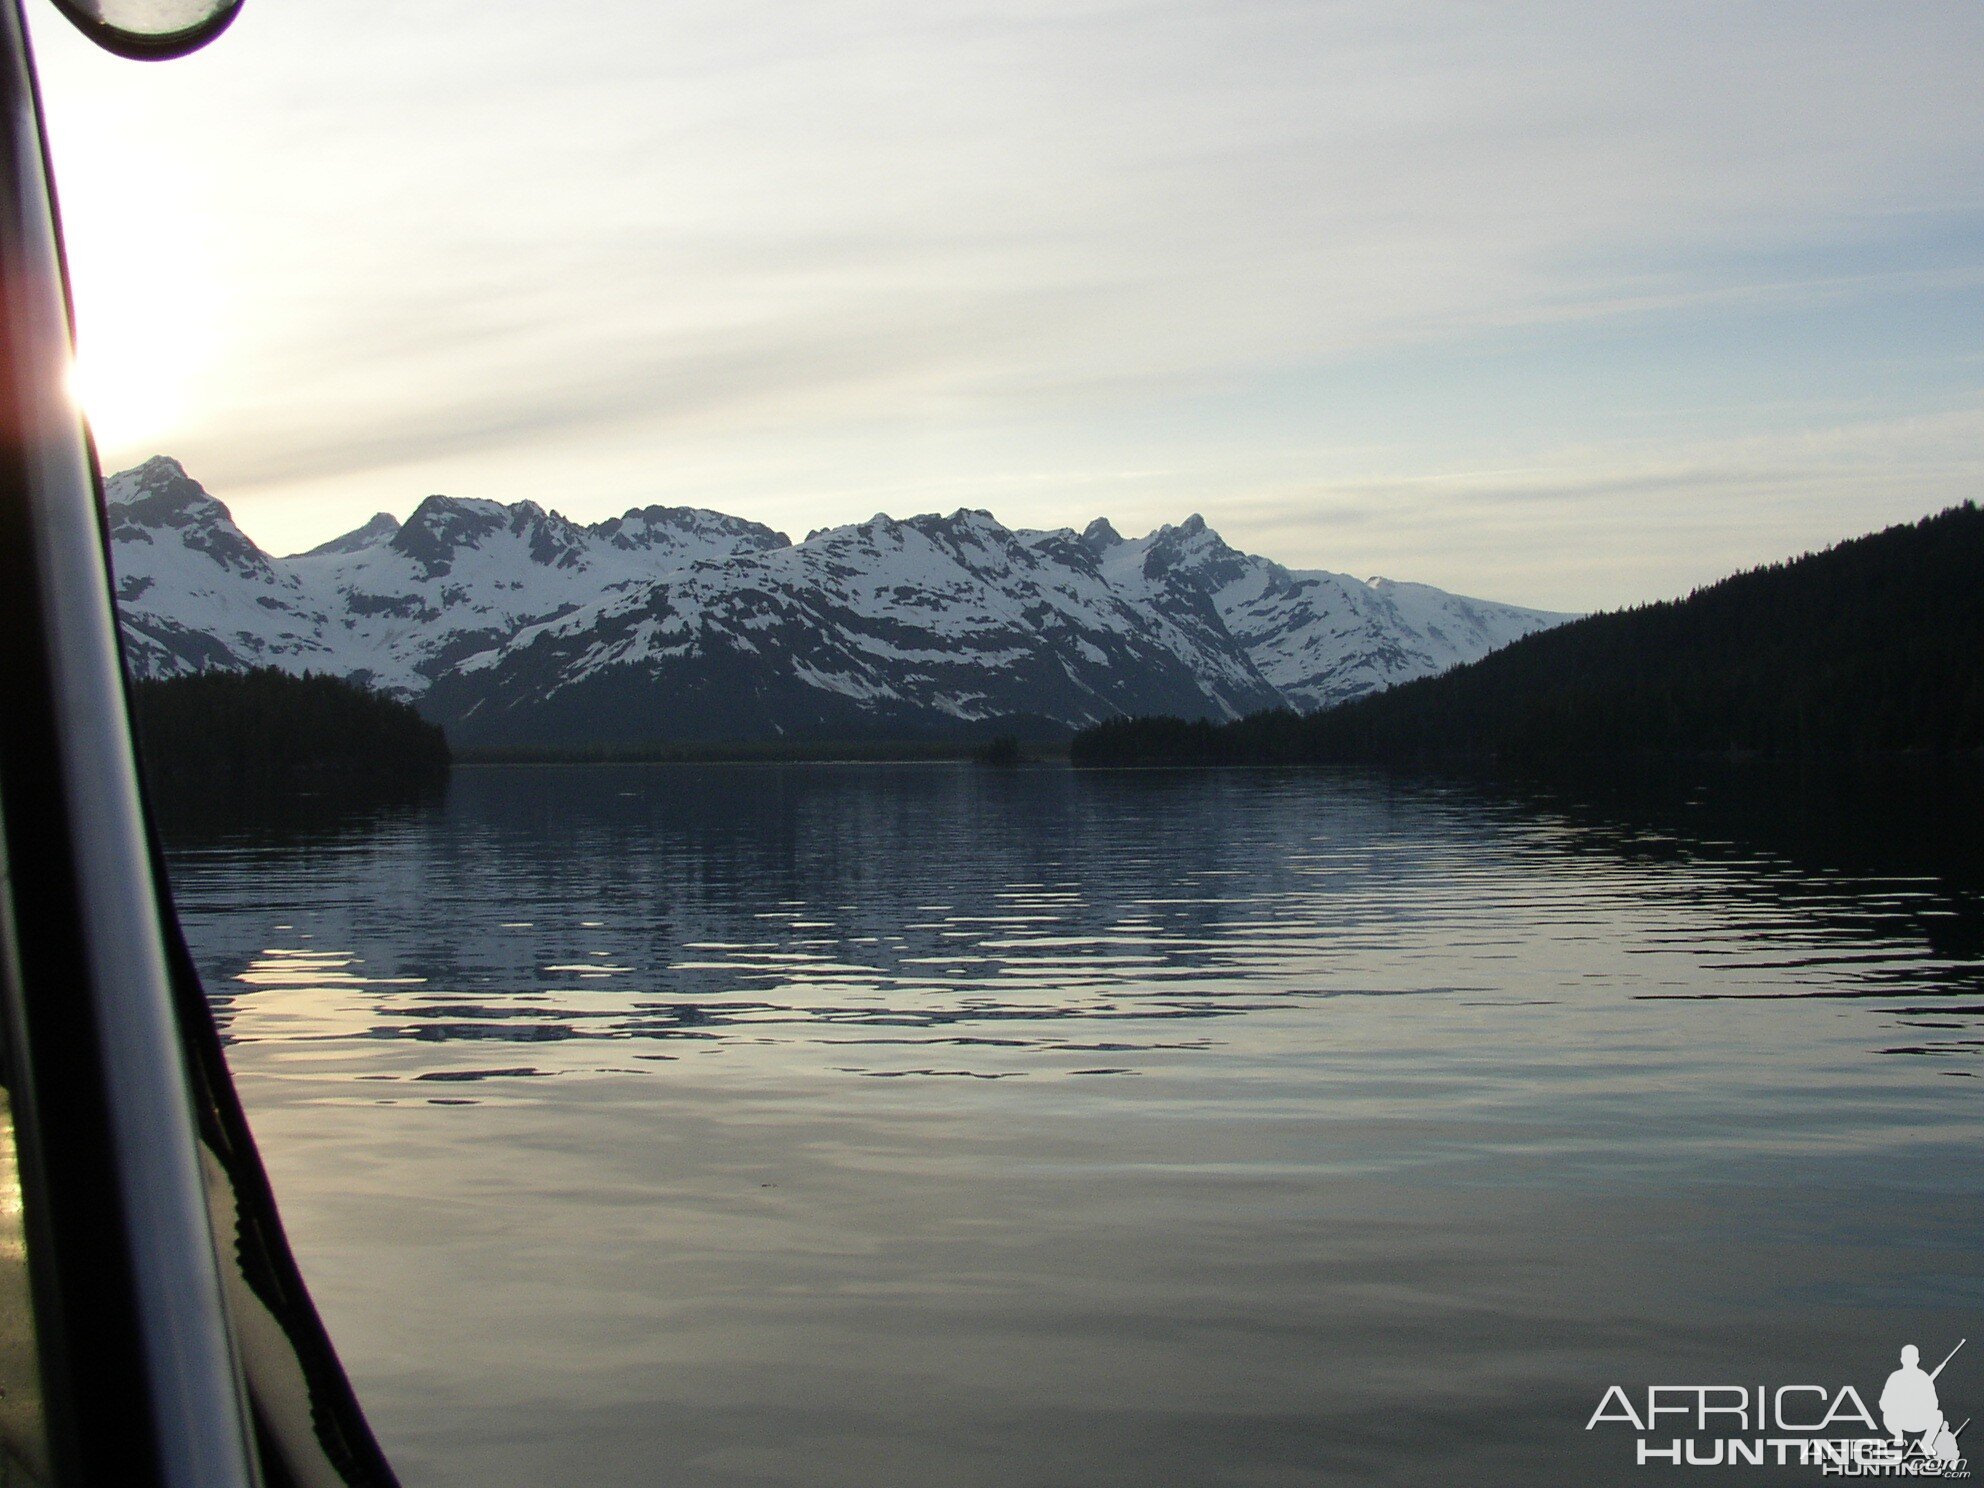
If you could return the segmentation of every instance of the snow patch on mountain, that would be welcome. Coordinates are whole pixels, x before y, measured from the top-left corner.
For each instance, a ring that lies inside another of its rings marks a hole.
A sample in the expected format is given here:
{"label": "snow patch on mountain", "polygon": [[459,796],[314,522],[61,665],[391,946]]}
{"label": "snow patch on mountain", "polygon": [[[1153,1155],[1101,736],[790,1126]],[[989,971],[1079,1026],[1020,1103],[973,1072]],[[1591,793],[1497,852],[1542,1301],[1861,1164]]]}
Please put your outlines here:
{"label": "snow patch on mountain", "polygon": [[1230,547],[1199,517],[1129,540],[1102,518],[1082,530],[1014,531],[983,510],[870,520],[814,532],[799,544],[763,525],[693,507],[647,506],[586,526],[538,505],[430,496],[401,524],[383,512],[353,532],[293,557],[270,559],[177,463],[161,456],[106,482],[120,607],[132,666],[142,676],[260,665],[348,674],[414,700],[468,737],[497,741],[712,737],[923,728],[948,722],[1029,717],[1069,727],[1130,711],[1232,717],[1272,705],[1311,709],[1443,669],[1569,617],[1471,599],[1419,585],[1287,569]]}
{"label": "snow patch on mountain", "polygon": [[398,533],[401,523],[389,513],[380,512],[361,527],[293,557],[317,557],[353,553],[388,542]]}

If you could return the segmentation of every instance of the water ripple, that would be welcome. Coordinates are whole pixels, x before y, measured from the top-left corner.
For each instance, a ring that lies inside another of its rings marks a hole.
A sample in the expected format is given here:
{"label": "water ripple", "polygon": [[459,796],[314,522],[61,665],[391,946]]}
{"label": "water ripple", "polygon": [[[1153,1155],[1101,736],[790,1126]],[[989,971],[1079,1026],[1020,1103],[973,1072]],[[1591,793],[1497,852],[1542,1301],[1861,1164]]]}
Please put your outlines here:
{"label": "water ripple", "polygon": [[[971,774],[788,774],[771,802],[750,795],[767,776],[708,769],[696,776],[700,797],[672,788],[687,776],[629,770],[602,796],[600,772],[530,772],[531,801],[513,796],[523,777],[469,771],[446,806],[359,842],[217,843],[175,855],[173,878],[227,1038],[237,1045],[291,1047],[418,1045],[437,1059],[451,1046],[644,1043],[695,1039],[760,1059],[768,1043],[801,1060],[824,1027],[905,1029],[903,1063],[865,1076],[1134,1073],[1148,1062],[1074,1066],[1071,1025],[1145,1025],[1151,1032],[1108,1048],[1159,1061],[1188,1048],[1156,1036],[1182,1020],[1251,1027],[1246,1040],[1316,1051],[1353,1027],[1330,1007],[1408,1005],[1419,1030],[1442,1039],[1496,1011],[1513,1037],[1539,1009],[1553,1009],[1550,1037],[1576,1044],[1610,1037],[1623,1008],[1668,1005],[1661,1058],[1686,1063],[1695,1005],[1869,1004],[1853,1026],[1796,1026],[1792,1038],[1971,1067],[1978,1057],[1979,964],[1935,939],[1975,920],[1975,906],[1934,874],[1862,876],[1800,870],[1764,854],[1626,828],[1596,846],[1590,827],[1462,795],[1357,783],[1290,791],[1217,776],[1153,802],[1101,777],[1043,774],[1032,796],[993,798]],[[446,1062],[393,1068],[392,1079],[524,1077]],[[937,1045],[979,1051],[969,1069],[929,1066],[906,1051]],[[1929,1013],[1951,1037],[1905,1041],[1893,1035]],[[530,1076],[585,1074],[583,1061],[553,1061]]]}

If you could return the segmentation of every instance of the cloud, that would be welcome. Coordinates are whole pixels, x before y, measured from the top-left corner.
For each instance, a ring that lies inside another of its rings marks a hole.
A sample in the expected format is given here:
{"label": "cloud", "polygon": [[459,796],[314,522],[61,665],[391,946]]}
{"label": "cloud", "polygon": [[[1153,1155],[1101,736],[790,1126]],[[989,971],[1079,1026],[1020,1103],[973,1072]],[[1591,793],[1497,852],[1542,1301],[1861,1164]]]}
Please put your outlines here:
{"label": "cloud", "polygon": [[1926,414],[1688,443],[1647,442],[1560,448],[1522,468],[1430,470],[1416,475],[1350,476],[1236,499],[1225,513],[1227,537],[1290,563],[1410,577],[1454,588],[1564,609],[1590,609],[1673,597],[1747,567],[1811,551],[1889,523],[1910,521],[1984,491],[1984,398],[1967,406]]}
{"label": "cloud", "polygon": [[[1445,462],[1503,466],[1579,447],[1577,379],[1613,384],[1601,423],[1635,402],[1666,429],[1665,468],[1686,469],[1690,426],[1685,389],[1832,367],[1840,387],[1860,375],[1850,337],[1817,334],[1878,303],[1952,304],[1984,278],[1983,11],[1972,3],[1546,4],[966,3],[595,4],[582,11],[495,1],[408,7],[354,1],[336,8],[253,6],[222,45],[175,67],[136,71],[42,37],[57,154],[76,232],[111,247],[78,260],[82,304],[173,292],[159,243],[197,235],[202,276],[224,289],[174,443],[267,499],[348,478],[362,519],[390,474],[563,482],[583,501],[666,462],[715,493],[794,508],[858,484],[1024,490],[1028,470],[1186,472],[1170,498],[1237,515],[1266,486],[1337,478],[1352,450],[1382,451],[1381,484]],[[1949,348],[1894,316],[1889,403],[1937,409],[1972,368],[1917,390],[1918,363]],[[1494,360],[1497,431],[1461,430],[1462,412],[1486,400],[1455,385],[1494,337],[1532,336],[1528,353]],[[1739,399],[1761,436],[1842,417],[1837,390],[1767,414]],[[1762,311],[1806,322],[1782,347],[1738,346],[1741,319]],[[1603,463],[1585,472],[1591,503],[1636,501]],[[1607,328],[1610,360],[1548,332],[1569,325]],[[1457,487],[1432,487],[1410,510],[1432,524]],[[1516,529],[1474,527],[1478,540],[1530,546]],[[1359,380],[1386,388],[1382,410],[1359,401]],[[1583,430],[1592,449],[1615,447],[1608,423]]]}

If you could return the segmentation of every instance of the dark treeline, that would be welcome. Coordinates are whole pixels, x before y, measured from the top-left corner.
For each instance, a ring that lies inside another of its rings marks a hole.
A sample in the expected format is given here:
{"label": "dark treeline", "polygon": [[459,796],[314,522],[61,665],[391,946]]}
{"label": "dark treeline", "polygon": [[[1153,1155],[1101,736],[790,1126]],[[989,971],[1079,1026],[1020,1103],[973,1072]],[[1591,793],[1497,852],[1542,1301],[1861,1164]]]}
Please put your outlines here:
{"label": "dark treeline", "polygon": [[138,739],[148,781],[157,795],[170,798],[261,797],[306,791],[368,799],[421,793],[445,782],[451,762],[443,731],[405,704],[344,680],[324,675],[293,676],[270,668],[244,672],[217,671],[133,684],[133,700]]}
{"label": "dark treeline", "polygon": [[1076,736],[1070,754],[1078,765],[1486,761],[1537,763],[1574,756],[1748,754],[1789,758],[1917,752],[1948,754],[1984,749],[1984,511],[1968,503],[1911,525],[1898,526],[1795,560],[1746,572],[1678,600],[1592,616],[1524,639],[1469,665],[1306,717],[1275,711],[1221,725],[1169,719],[1114,719]]}

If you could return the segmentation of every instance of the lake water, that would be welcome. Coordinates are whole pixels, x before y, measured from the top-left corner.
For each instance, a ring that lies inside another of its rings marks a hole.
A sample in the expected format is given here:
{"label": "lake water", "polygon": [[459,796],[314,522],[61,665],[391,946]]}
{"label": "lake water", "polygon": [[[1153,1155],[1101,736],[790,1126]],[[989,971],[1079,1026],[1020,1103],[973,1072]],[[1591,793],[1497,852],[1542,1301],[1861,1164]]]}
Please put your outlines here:
{"label": "lake water", "polygon": [[[1984,1406],[1984,937],[1969,818],[1929,807],[1867,822],[1880,788],[1846,801],[1719,780],[1635,800],[1333,774],[801,765],[460,768],[445,802],[339,829],[207,835],[174,850],[175,891],[307,1276],[406,1485],[806,1485],[810,1488],[1621,1482],[1683,1476],[1634,1464],[1636,1431],[1587,1423],[1607,1385],[1852,1383],[1871,1406],[1904,1341],[1933,1359],[1972,1337],[1938,1382],[1953,1422]],[[1739,1481],[1816,1480],[1747,1467]]]}

